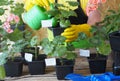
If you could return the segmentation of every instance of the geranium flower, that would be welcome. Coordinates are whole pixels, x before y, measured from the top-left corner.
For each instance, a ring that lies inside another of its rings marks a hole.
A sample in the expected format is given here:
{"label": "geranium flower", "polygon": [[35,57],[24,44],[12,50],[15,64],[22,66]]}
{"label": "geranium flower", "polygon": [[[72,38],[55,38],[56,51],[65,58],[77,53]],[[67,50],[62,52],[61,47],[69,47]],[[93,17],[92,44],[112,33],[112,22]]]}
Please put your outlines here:
{"label": "geranium flower", "polygon": [[86,10],[87,15],[89,15],[90,12],[97,9],[98,8],[98,4],[101,3],[105,3],[107,1],[105,0],[89,0],[88,3]]}
{"label": "geranium flower", "polygon": [[11,33],[14,31],[11,27],[11,25],[15,25],[19,23],[20,19],[19,16],[18,16],[14,14],[10,14],[7,18],[5,22],[3,24],[3,28],[4,28],[6,32]]}

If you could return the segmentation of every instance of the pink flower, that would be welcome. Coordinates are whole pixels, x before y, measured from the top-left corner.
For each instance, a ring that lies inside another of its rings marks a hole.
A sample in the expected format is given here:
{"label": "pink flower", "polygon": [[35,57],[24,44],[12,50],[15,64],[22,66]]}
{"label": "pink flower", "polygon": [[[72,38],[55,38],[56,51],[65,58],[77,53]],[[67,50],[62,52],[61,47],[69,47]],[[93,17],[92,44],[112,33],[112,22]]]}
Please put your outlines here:
{"label": "pink flower", "polygon": [[19,23],[20,19],[18,16],[14,16],[14,19],[16,23]]}
{"label": "pink flower", "polygon": [[9,28],[9,29],[6,30],[6,32],[11,33],[13,32],[13,30]]}
{"label": "pink flower", "polygon": [[6,20],[3,24],[3,28],[4,28],[6,32],[11,33],[15,30],[11,29],[11,25],[15,25],[19,23],[20,19],[19,16],[18,16],[14,14],[10,14]]}
{"label": "pink flower", "polygon": [[11,33],[14,31],[10,28],[10,23],[8,22],[4,22],[3,27],[4,28],[6,32]]}
{"label": "pink flower", "polygon": [[5,29],[11,28],[10,27],[10,23],[8,22],[4,22],[3,27]]}
{"label": "pink flower", "polygon": [[103,4],[104,2],[105,4],[106,0],[101,0]]}
{"label": "pink flower", "polygon": [[8,22],[10,22],[14,20],[14,16],[16,16],[14,14],[10,14],[7,19]]}
{"label": "pink flower", "polygon": [[19,23],[20,19],[19,16],[12,14],[10,14],[7,19],[6,21],[12,23]]}
{"label": "pink flower", "polygon": [[105,3],[107,1],[105,0],[89,0],[88,3],[86,10],[87,15],[89,16],[89,13],[92,11],[97,9],[98,8],[98,4],[101,3]]}

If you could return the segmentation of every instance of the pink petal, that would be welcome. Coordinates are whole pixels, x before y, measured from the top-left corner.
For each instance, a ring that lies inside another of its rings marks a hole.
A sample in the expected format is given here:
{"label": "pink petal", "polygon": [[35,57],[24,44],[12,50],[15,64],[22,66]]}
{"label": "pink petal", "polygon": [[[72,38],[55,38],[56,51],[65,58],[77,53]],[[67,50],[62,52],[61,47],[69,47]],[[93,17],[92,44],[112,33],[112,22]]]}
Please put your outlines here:
{"label": "pink petal", "polygon": [[10,28],[10,23],[8,22],[4,22],[3,27],[3,28],[7,29],[5,28]]}
{"label": "pink petal", "polygon": [[20,20],[19,16],[15,16],[14,19],[17,24]]}
{"label": "pink petal", "polygon": [[103,4],[104,2],[105,4],[106,0],[101,0]]}
{"label": "pink petal", "polygon": [[13,30],[9,28],[9,29],[6,30],[6,32],[11,33],[13,32]]}
{"label": "pink petal", "polygon": [[8,22],[14,21],[13,20],[15,16],[14,14],[10,14],[7,19]]}

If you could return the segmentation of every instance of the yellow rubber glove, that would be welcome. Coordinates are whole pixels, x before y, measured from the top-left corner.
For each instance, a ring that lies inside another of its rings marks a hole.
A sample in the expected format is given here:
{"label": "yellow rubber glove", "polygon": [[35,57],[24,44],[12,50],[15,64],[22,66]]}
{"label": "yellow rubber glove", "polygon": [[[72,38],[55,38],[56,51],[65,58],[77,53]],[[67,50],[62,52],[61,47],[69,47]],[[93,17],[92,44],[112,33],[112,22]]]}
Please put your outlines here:
{"label": "yellow rubber glove", "polygon": [[25,2],[25,6],[24,7],[26,11],[29,11],[34,5],[38,5],[44,7],[48,10],[50,9],[50,4],[48,3],[54,3],[54,0],[26,0]]}
{"label": "yellow rubber glove", "polygon": [[76,39],[77,38],[79,33],[82,32],[86,33],[88,37],[89,35],[90,37],[90,30],[91,26],[87,24],[83,24],[79,25],[71,25],[71,27],[64,30],[64,31],[61,35],[66,37],[66,42],[70,42]]}

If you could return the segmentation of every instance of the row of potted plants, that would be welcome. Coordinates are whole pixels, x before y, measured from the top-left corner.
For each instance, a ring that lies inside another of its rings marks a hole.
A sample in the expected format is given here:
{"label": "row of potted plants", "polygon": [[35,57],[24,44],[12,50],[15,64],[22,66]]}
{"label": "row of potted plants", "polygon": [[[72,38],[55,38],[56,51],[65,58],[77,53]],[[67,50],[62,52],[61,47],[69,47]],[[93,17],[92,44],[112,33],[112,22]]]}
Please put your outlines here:
{"label": "row of potted plants", "polygon": [[[60,68],[60,72],[56,71],[56,74],[61,74],[60,75],[58,75],[58,79],[64,79],[64,77],[69,73],[73,73],[74,61],[76,57],[76,53],[75,55],[74,50],[76,48],[88,49],[91,48],[95,48],[97,53],[98,54],[92,57],[98,60],[98,58],[99,54],[107,55],[111,53],[111,47],[113,51],[117,52],[117,57],[115,57],[115,59],[119,57],[119,43],[113,42],[114,44],[111,43],[113,39],[112,37],[113,37],[117,39],[113,41],[119,41],[117,38],[119,38],[119,31],[117,31],[116,30],[119,30],[119,12],[111,11],[111,13],[105,17],[103,21],[92,27],[90,31],[91,33],[91,37],[87,37],[84,33],[80,33],[78,39],[77,39],[74,41],[69,43],[65,43],[66,38],[62,36],[54,36],[56,37],[52,40],[54,41],[48,41],[50,40],[46,38],[44,39],[40,42],[36,39],[38,39],[35,35],[35,37],[29,37],[31,33],[28,32],[30,31],[24,30],[19,30],[19,28],[13,27],[13,30],[9,31],[9,35],[6,33],[8,32],[3,29],[1,29],[1,36],[2,38],[1,43],[0,43],[3,48],[1,50],[4,54],[3,53],[0,57],[2,59],[4,59],[0,61],[1,64],[0,65],[3,66],[5,62],[11,60],[17,61],[22,60],[18,58],[14,58],[14,54],[20,52],[22,52],[24,49],[24,52],[30,53],[30,51],[31,49],[32,51],[31,47],[35,47],[33,49],[33,56],[34,56],[32,61],[36,61],[36,64],[33,64],[35,65],[35,69],[30,72],[32,72],[36,73],[36,67],[38,67],[37,63],[38,64],[40,65],[39,67],[39,71],[43,71],[42,72],[44,75],[44,70],[42,70],[41,65],[40,66],[41,59],[39,59],[39,56],[37,50],[38,49],[37,46],[40,45],[43,47],[43,50],[47,56],[53,57],[57,58],[57,62],[58,62],[56,67],[58,67]],[[100,67],[99,64],[100,63],[101,65],[101,58],[99,63],[94,63],[97,65],[91,65],[90,63],[90,67],[94,68],[94,70],[91,70],[91,73],[98,73],[94,71],[96,71],[96,67],[92,67],[95,66]],[[54,10],[46,12],[49,13],[52,17],[55,16],[50,14],[55,13],[57,9]],[[118,66],[119,66],[119,62],[114,62],[115,67]],[[66,16],[64,13],[67,13],[63,10],[60,12],[64,14],[60,16]],[[46,62],[42,61],[43,67],[45,70],[45,63]],[[65,68],[63,69],[59,66],[57,65],[64,65]],[[34,63],[31,62],[27,62],[29,66],[30,65]],[[63,71],[62,70],[66,70],[67,72],[60,73]],[[105,69],[101,69],[103,73],[104,71],[105,73]],[[70,69],[67,69],[68,66],[70,66]],[[18,73],[21,75],[21,74],[22,73],[15,71]],[[119,70],[119,67],[118,67],[116,71]],[[0,78],[3,79],[4,75]],[[5,11],[1,11],[0,13],[2,13]],[[56,13],[55,15],[60,15],[57,13]],[[66,22],[67,25],[71,23],[69,23]],[[114,48],[114,46],[117,46],[117,48]],[[12,66],[9,68],[13,68],[13,64]],[[5,69],[2,68],[0,71]],[[22,66],[20,70],[19,68],[19,71],[22,69]],[[109,44],[109,40],[110,38],[110,42]],[[8,46],[10,47],[8,50]],[[45,56],[42,60],[44,60]],[[67,71],[72,70],[69,72]],[[63,23],[63,21],[60,22]],[[4,71],[3,74],[5,74]],[[5,28],[8,29],[10,28]],[[8,43],[5,42],[7,41]],[[10,42],[13,41],[15,42]],[[30,67],[31,68],[34,66]],[[120,73],[115,73],[118,74]],[[63,4],[62,6],[64,6]],[[59,17],[61,18],[63,17]],[[30,39],[32,38],[32,40]],[[93,55],[92,53],[91,55]],[[6,59],[7,57],[7,61]],[[9,73],[11,72],[7,72]],[[10,74],[6,74],[8,75]],[[14,76],[13,74],[12,76]],[[18,76],[20,75],[16,75]],[[59,24],[59,21],[58,22]],[[62,25],[63,27],[63,24]],[[112,33],[113,32],[115,33]],[[6,64],[5,65],[6,67]],[[7,67],[8,69],[8,66]],[[63,75],[65,76],[62,76]]]}

